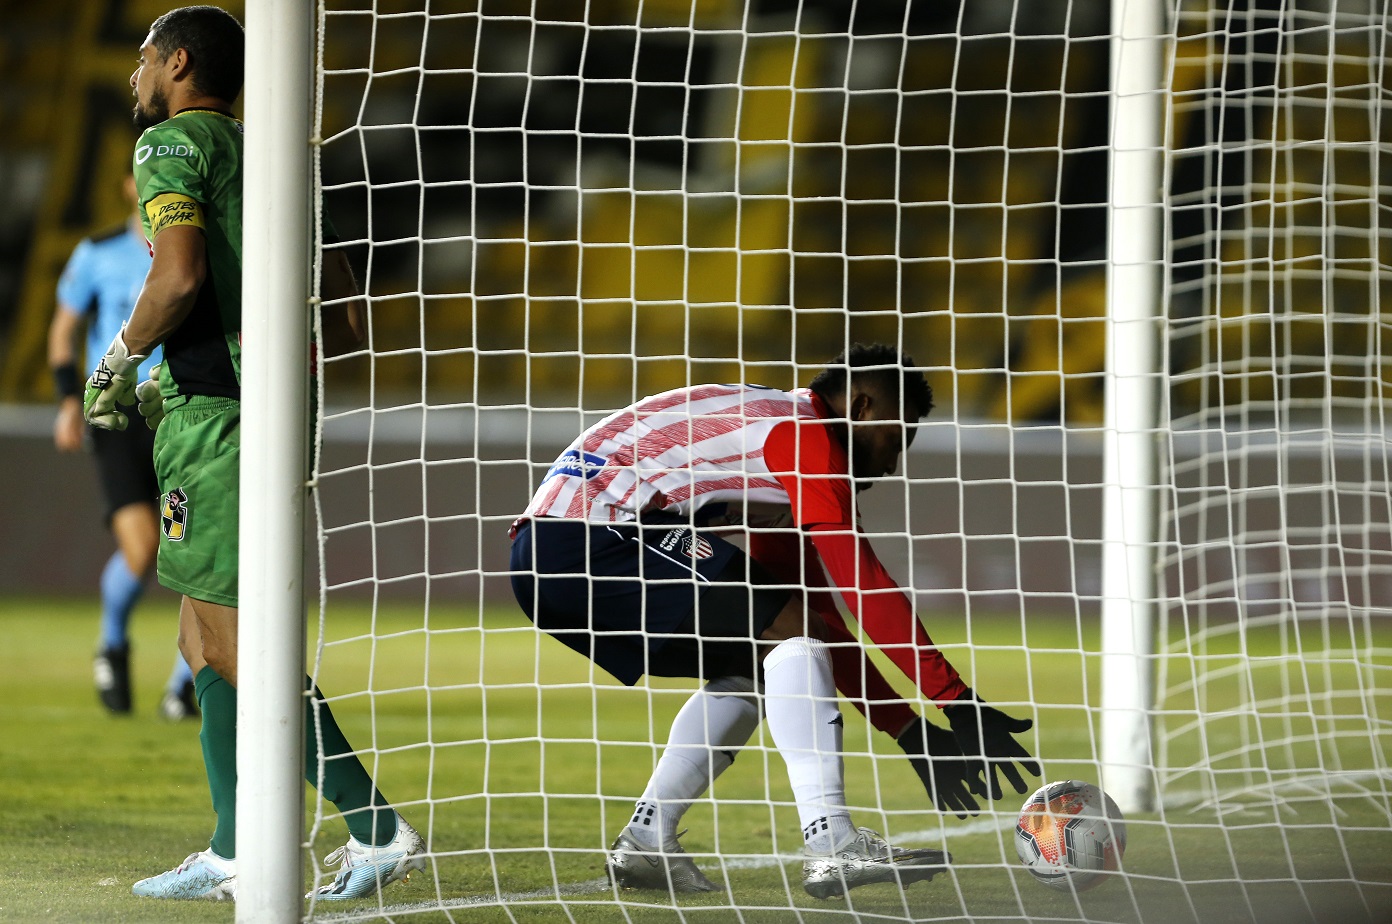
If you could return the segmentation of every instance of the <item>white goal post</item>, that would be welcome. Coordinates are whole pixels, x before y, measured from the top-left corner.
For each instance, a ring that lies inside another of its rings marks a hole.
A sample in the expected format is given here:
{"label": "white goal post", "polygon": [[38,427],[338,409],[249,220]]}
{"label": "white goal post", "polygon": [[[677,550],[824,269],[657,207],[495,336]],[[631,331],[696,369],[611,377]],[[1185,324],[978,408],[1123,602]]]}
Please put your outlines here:
{"label": "white goal post", "polygon": [[243,237],[243,321],[242,402],[250,411],[241,419],[240,572],[237,798],[240,807],[236,839],[239,879],[236,919],[240,922],[298,921],[303,882],[304,744],[303,734],[305,589],[304,535],[309,422],[305,358],[309,356],[311,307],[311,169],[312,10],[309,3],[248,0],[245,20],[248,54],[244,100],[246,125],[243,228],[257,229]]}
{"label": "white goal post", "polygon": [[[1389,440],[1389,203],[1392,14],[1380,0],[1332,0],[1307,9],[1271,0],[1071,0],[970,4],[596,0],[581,4],[468,0],[247,0],[244,403],[241,512],[238,922],[304,920],[303,856],[343,827],[316,802],[306,839],[301,760],[305,593],[318,600],[311,669],[377,783],[428,840],[431,867],[342,919],[529,906],[562,920],[620,920],[655,907],[683,916],[685,899],[620,892],[597,877],[690,684],[645,681],[630,690],[531,628],[508,593],[507,528],[562,447],[602,414],[667,387],[717,381],[800,387],[849,339],[888,341],[917,359],[938,399],[893,482],[862,495],[862,525],[952,661],[985,698],[1036,723],[1021,739],[1044,763],[1044,783],[1073,777],[1102,784],[1127,814],[1131,842],[1120,872],[1087,900],[1034,885],[1014,858],[1014,794],[965,823],[933,811],[902,754],[845,706],[848,799],[894,842],[949,845],[958,861],[951,885],[852,895],[851,911],[879,921],[950,917],[1149,920],[1154,914],[1376,918],[1392,899],[1392,444]],[[696,808],[685,844],[733,912],[810,917],[831,909],[801,894],[777,749],[762,732]],[[367,298],[368,345],[323,363],[318,418],[311,425],[304,367],[325,248],[346,250]],[[314,553],[306,564],[304,501],[312,488]],[[330,214],[340,241],[313,246]]]}
{"label": "white goal post", "polygon": [[1150,810],[1154,786],[1151,755],[1152,661],[1156,646],[1157,472],[1156,435],[1160,428],[1159,348],[1161,308],[1161,163],[1164,11],[1160,1],[1112,0],[1110,177],[1108,207],[1106,416],[1104,430],[1104,504],[1102,542],[1102,785],[1125,813]]}

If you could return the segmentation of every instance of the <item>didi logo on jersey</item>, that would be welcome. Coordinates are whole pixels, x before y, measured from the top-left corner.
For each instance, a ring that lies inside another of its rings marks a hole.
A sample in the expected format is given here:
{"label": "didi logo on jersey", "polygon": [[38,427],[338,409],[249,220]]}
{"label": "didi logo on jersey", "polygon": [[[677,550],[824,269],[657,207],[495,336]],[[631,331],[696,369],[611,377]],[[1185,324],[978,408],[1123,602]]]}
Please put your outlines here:
{"label": "didi logo on jersey", "polygon": [[196,149],[190,145],[179,144],[175,145],[143,145],[137,148],[135,154],[135,163],[139,165],[144,163],[152,157],[174,156],[179,157],[192,157],[197,153]]}

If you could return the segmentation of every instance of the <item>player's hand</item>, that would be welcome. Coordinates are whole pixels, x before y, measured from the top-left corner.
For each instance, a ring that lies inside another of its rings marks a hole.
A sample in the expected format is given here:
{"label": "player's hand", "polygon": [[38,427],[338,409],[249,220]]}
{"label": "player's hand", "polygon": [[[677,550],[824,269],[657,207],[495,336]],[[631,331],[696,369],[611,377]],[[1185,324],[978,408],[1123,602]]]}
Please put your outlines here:
{"label": "player's hand", "polygon": [[130,354],[123,338],[124,325],[86,384],[83,399],[83,416],[94,427],[110,430],[124,430],[128,423],[126,415],[117,409],[118,404],[134,404],[136,380],[139,365],[147,356]]}
{"label": "player's hand", "polygon": [[1025,747],[1011,737],[1029,730],[1033,724],[1032,719],[1016,719],[986,704],[969,689],[964,696],[943,706],[943,713],[948,720],[956,740],[969,761],[981,774],[984,781],[973,780],[973,792],[993,800],[1001,799],[1002,790],[996,771],[1002,772],[1018,793],[1023,794],[1029,790],[1017,766],[1035,776],[1041,776],[1041,768]]}
{"label": "player's hand", "polygon": [[153,431],[157,429],[164,418],[163,399],[160,387],[162,363],[152,366],[148,378],[137,385],[135,391],[139,411],[149,429]]}
{"label": "player's hand", "polygon": [[61,452],[76,452],[81,450],[86,429],[86,425],[83,419],[82,404],[76,396],[68,396],[61,401],[54,425],[54,440],[56,449]]}
{"label": "player's hand", "polygon": [[980,807],[970,791],[983,788],[979,778],[980,769],[966,759],[953,733],[920,717],[895,740],[909,757],[910,763],[921,779],[930,797],[941,812],[951,812],[961,819],[979,813]]}

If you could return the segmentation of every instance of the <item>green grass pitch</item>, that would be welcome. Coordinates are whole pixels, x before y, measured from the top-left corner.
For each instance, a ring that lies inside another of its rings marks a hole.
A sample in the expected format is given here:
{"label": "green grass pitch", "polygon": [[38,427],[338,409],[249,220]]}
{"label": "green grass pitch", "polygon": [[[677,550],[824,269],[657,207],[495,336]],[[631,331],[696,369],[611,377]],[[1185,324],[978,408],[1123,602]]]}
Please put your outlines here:
{"label": "green grass pitch", "polygon": [[[537,634],[513,611],[432,607],[427,635],[418,609],[393,605],[376,613],[345,603],[330,611],[320,682],[352,742],[364,749],[384,791],[430,839],[434,860],[424,873],[386,891],[386,914],[395,921],[696,922],[986,921],[1263,922],[1392,920],[1392,832],[1385,777],[1336,805],[1302,802],[1221,812],[1198,803],[1167,805],[1165,812],[1130,818],[1125,874],[1082,896],[1055,892],[1033,882],[1014,859],[1011,823],[1024,797],[1009,796],[995,811],[969,821],[938,817],[891,741],[874,733],[846,706],[847,791],[858,821],[906,844],[945,844],[956,860],[952,872],[902,892],[889,884],[856,890],[849,899],[818,902],[799,889],[796,820],[781,763],[762,729],[708,798],[689,812],[684,842],[709,874],[728,883],[729,893],[679,899],[638,892],[614,893],[603,881],[603,848],[622,826],[653,765],[668,724],[692,684],[665,682],[628,690],[591,673],[586,662]],[[230,905],[158,902],[131,897],[131,882],[168,868],[207,843],[211,818],[195,723],[169,725],[154,714],[173,653],[174,602],[158,592],[137,613],[135,628],[136,714],[115,720],[99,710],[88,679],[97,619],[94,600],[7,599],[0,606],[0,776],[7,797],[0,815],[0,922],[231,922]],[[981,693],[994,701],[1033,701],[1047,777],[1095,779],[1092,714],[1076,706],[1097,697],[1097,659],[1095,626],[1080,632],[1072,618],[1032,616],[1022,637],[1018,616],[975,619],[969,627],[975,650],[962,647],[969,629],[960,618],[929,619],[930,630]],[[1391,743],[1384,720],[1375,739],[1340,747],[1341,768],[1376,767]],[[380,918],[383,907],[371,900],[313,909],[316,921]],[[341,820],[330,815],[315,830],[313,853],[321,857],[347,837]],[[1382,672],[1377,714],[1392,715],[1392,696]],[[1271,677],[1274,698],[1290,689],[1290,677]]]}

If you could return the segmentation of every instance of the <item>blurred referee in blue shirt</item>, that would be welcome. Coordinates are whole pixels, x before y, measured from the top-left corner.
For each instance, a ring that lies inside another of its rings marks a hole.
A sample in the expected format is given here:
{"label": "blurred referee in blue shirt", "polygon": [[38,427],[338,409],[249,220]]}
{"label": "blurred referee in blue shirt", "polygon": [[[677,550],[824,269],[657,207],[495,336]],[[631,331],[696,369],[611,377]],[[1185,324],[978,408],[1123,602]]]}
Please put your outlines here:
{"label": "blurred referee in blue shirt", "polygon": [[[123,225],[79,242],[59,279],[56,310],[50,327],[48,356],[60,403],[54,429],[55,445],[60,452],[79,452],[89,432],[106,505],[107,522],[119,546],[104,568],[100,582],[102,602],[100,646],[94,660],[94,678],[100,702],[114,715],[132,711],[128,621],[154,565],[159,537],[158,496],[152,458],[154,432],[138,422],[123,431],[90,429],[82,418],[82,376],[78,374],[102,354],[130,314],[151,264],[151,255],[134,212]],[[174,667],[159,709],[171,721],[197,715],[190,670],[176,649]],[[126,199],[134,208],[137,193],[129,168],[123,184]],[[158,348],[141,368],[142,378],[162,359]],[[86,359],[79,353],[78,340],[86,332]]]}

